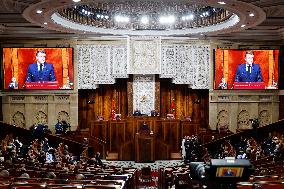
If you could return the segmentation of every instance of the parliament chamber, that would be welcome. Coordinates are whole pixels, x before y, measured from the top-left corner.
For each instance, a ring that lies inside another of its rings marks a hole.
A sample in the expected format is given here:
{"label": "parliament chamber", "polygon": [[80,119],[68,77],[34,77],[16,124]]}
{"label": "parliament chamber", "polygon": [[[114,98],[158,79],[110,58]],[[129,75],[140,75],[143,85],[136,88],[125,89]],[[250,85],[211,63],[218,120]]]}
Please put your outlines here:
{"label": "parliament chamber", "polygon": [[0,5],[0,102],[0,189],[54,189],[71,188],[110,189],[155,188],[168,189],[199,188],[222,189],[284,189],[284,109],[284,42],[284,15],[282,2],[269,0],[182,1],[150,0],[145,1],[85,0],[1,0]]}

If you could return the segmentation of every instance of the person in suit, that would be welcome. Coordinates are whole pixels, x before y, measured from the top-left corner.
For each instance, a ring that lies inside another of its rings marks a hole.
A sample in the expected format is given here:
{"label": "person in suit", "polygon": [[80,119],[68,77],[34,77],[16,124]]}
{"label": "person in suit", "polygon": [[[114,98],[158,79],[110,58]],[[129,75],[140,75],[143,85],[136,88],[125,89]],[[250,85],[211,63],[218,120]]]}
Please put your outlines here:
{"label": "person in suit", "polygon": [[142,115],[140,110],[136,109],[133,114],[133,116],[141,116]]}
{"label": "person in suit", "polygon": [[32,82],[49,81],[56,81],[56,78],[54,70],[53,64],[52,64],[45,62],[46,58],[46,54],[45,50],[40,50],[36,52],[36,63],[31,64],[29,65],[27,74],[26,78],[26,82]]}
{"label": "person in suit", "polygon": [[8,88],[11,89],[18,89],[18,83],[15,77],[12,77],[12,79],[11,84],[10,82]]}
{"label": "person in suit", "polygon": [[261,69],[259,65],[254,63],[254,55],[253,51],[247,51],[245,54],[245,60],[246,62],[242,64],[239,64],[237,70],[235,80],[235,82],[261,82],[263,81],[262,76]]}

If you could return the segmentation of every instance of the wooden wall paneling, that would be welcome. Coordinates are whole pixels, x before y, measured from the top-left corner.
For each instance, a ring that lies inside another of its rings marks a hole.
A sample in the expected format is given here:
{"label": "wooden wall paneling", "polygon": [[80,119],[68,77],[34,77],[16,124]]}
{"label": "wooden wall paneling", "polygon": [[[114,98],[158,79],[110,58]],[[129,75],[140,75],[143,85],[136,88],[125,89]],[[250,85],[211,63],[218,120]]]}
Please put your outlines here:
{"label": "wooden wall paneling", "polygon": [[99,140],[106,141],[107,139],[107,135],[108,121],[91,121],[90,123],[89,121],[90,134],[90,138],[95,138]]}
{"label": "wooden wall paneling", "polygon": [[126,121],[124,120],[120,120],[122,121],[110,121],[109,130],[109,140],[110,148],[109,146],[110,152],[117,152],[117,154],[120,150],[120,147],[123,143],[125,140],[125,133]]}
{"label": "wooden wall paneling", "polygon": [[117,79],[116,81],[117,83],[115,84],[117,93],[117,97],[119,100],[118,99],[119,108],[118,110],[120,114],[121,113],[123,118],[126,118],[128,115],[128,101],[127,84],[127,79]]}
{"label": "wooden wall paneling", "polygon": [[181,138],[184,138],[186,136],[198,135],[198,132],[199,124],[193,123],[191,121],[187,121],[183,120],[181,122]]}
{"label": "wooden wall paneling", "polygon": [[180,120],[164,120],[162,124],[163,129],[162,130],[163,138],[166,143],[166,140],[170,147],[171,152],[179,152],[180,150],[181,137],[180,136]]}
{"label": "wooden wall paneling", "polygon": [[133,119],[128,119],[125,121],[127,121],[126,125],[125,134],[126,141],[129,140],[134,140],[136,131],[135,129],[135,125],[134,125],[135,123]]}
{"label": "wooden wall paneling", "polygon": [[162,131],[163,133],[162,124],[162,120],[158,119],[159,120],[155,120],[154,125],[153,132],[155,135],[157,139],[163,140],[163,138]]}
{"label": "wooden wall paneling", "polygon": [[[80,90],[78,91],[79,95],[78,102],[78,111],[79,129],[85,129],[89,127],[88,122],[94,121],[96,116],[95,111],[94,111],[96,103],[95,98],[92,94],[94,93],[93,90],[87,90],[83,89],[85,90]],[[93,103],[90,103],[91,102]]]}
{"label": "wooden wall paneling", "polygon": [[119,160],[134,160],[135,156],[135,154],[133,153],[135,150],[134,137],[135,139],[135,130],[134,123],[133,119],[128,119],[126,120],[125,135],[125,140],[121,146],[120,149],[119,156]]}
{"label": "wooden wall paneling", "polygon": [[161,103],[160,99],[161,99],[160,97],[161,93],[160,80],[159,75],[155,75],[155,105],[154,105],[156,112],[157,110],[160,114],[161,110],[161,106],[160,108]]}
{"label": "wooden wall paneling", "polygon": [[[0,100],[1,104],[0,109],[0,121],[3,121],[3,116],[2,103],[2,96],[0,96]],[[0,68],[0,70],[1,70],[1,69]]]}
{"label": "wooden wall paneling", "polygon": [[127,83],[127,93],[128,95],[127,94],[128,99],[127,97],[128,107],[128,116],[131,117],[133,116],[133,75],[129,75],[129,79]]}
{"label": "wooden wall paneling", "polygon": [[200,112],[200,124],[201,122],[200,127],[203,128],[209,128],[209,90],[205,90],[207,89],[203,90],[198,90],[199,94],[200,102],[200,108],[199,106],[200,110],[199,110]]}
{"label": "wooden wall paneling", "polygon": [[284,119],[284,107],[283,109],[284,105],[284,95],[279,95],[279,120]]}
{"label": "wooden wall paneling", "polygon": [[[102,115],[106,115],[106,119],[110,119],[111,117],[111,112],[112,106],[111,108],[112,103],[114,87],[113,85],[104,85],[102,92],[104,92],[101,95],[103,100],[102,102],[103,104],[102,109],[100,113],[102,113]],[[119,105],[117,103],[116,107],[116,111],[118,114],[117,110]]]}
{"label": "wooden wall paneling", "polygon": [[176,119],[181,119],[183,118],[185,113],[184,110],[184,105],[185,101],[184,96],[185,98],[184,90],[182,90],[182,88],[179,84],[179,87],[178,85],[175,91],[176,95],[175,99],[176,97]]}
{"label": "wooden wall paneling", "polygon": [[169,160],[170,158],[170,145],[169,145],[164,142],[160,140],[156,139],[155,142],[155,159],[158,160]]}
{"label": "wooden wall paneling", "polygon": [[107,144],[108,138],[107,134],[108,128],[108,121],[93,121],[89,122],[90,133],[89,138],[91,144],[90,145],[94,147],[96,151],[98,151],[102,154],[103,158],[105,158],[107,149]]}

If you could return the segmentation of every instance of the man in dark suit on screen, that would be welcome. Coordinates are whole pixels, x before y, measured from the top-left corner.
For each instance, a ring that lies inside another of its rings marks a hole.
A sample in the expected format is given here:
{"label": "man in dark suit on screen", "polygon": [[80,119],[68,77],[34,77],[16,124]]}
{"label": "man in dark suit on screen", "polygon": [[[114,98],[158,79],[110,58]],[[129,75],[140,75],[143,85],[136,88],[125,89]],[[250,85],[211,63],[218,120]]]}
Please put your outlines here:
{"label": "man in dark suit on screen", "polygon": [[263,81],[262,76],[261,69],[259,65],[260,64],[256,64],[252,61],[254,61],[254,55],[253,51],[247,51],[245,55],[245,63],[238,65],[237,71],[235,79],[235,82],[261,82]]}
{"label": "man in dark suit on screen", "polygon": [[46,52],[43,50],[41,50],[36,52],[36,58],[37,62],[29,65],[28,70],[27,76],[26,78],[26,82],[32,82],[49,81],[56,81],[56,78],[54,70],[53,64],[48,64],[50,63],[45,62],[46,58]]}

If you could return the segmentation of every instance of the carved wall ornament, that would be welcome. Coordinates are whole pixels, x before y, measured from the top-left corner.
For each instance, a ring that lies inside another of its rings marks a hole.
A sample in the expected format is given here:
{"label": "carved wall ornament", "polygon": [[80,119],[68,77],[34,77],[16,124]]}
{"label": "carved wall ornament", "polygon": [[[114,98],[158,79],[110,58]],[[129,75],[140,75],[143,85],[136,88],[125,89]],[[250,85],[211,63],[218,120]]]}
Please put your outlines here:
{"label": "carved wall ornament", "polygon": [[218,131],[219,129],[219,132],[227,132],[229,129],[229,115],[227,111],[225,110],[223,110],[219,112],[217,118],[217,125],[216,127]]}
{"label": "carved wall ornament", "polygon": [[12,102],[23,102],[25,100],[25,96],[11,96],[10,98]]}
{"label": "carved wall ornament", "polygon": [[230,100],[230,96],[228,95],[219,95],[218,98],[219,101],[229,101]]}
{"label": "carved wall ornament", "polygon": [[250,101],[251,100],[251,96],[249,95],[239,95],[238,98],[240,101]]}
{"label": "carved wall ornament", "polygon": [[98,84],[115,84],[115,78],[128,78],[127,71],[127,50],[126,45],[78,45],[78,89],[96,89]]}
{"label": "carved wall ornament", "polygon": [[259,114],[259,118],[260,126],[262,126],[270,124],[271,122],[270,114],[268,110],[262,110]]}
{"label": "carved wall ornament", "polygon": [[25,128],[26,126],[25,121],[25,117],[23,113],[18,111],[13,115],[12,120],[12,124],[16,126]]}
{"label": "carved wall ornament", "polygon": [[272,100],[272,96],[270,95],[260,95],[259,98],[260,101],[271,101]]}
{"label": "carved wall ornament", "polygon": [[57,120],[60,122],[64,121],[69,124],[70,124],[70,118],[69,114],[65,111],[61,111],[58,113]]}
{"label": "carved wall ornament", "polygon": [[246,129],[251,129],[251,125],[249,120],[250,118],[249,112],[245,110],[242,110],[239,114],[237,120],[237,129],[241,129],[239,130]]}
{"label": "carved wall ornament", "polygon": [[161,75],[159,76],[162,78],[173,78],[173,83],[178,84],[190,84],[193,89],[209,89],[209,74],[210,52],[210,45],[182,45],[184,44],[178,45],[162,45]]}
{"label": "carved wall ornament", "polygon": [[55,99],[55,101],[60,103],[61,102],[66,102],[64,103],[69,102],[69,97],[70,99],[69,95],[59,95],[61,96],[56,96]]}
{"label": "carved wall ornament", "polygon": [[142,37],[129,37],[128,40],[128,49],[129,55],[128,60],[128,74],[160,74],[161,70],[160,69],[160,60],[161,42],[161,38],[159,37],[144,36]]}
{"label": "carved wall ornament", "polygon": [[39,102],[47,102],[48,98],[47,96],[39,95],[40,96],[36,96],[32,97],[34,98],[34,101]]}
{"label": "carved wall ornament", "polygon": [[42,124],[47,125],[48,122],[47,118],[47,114],[41,111],[39,111],[36,116],[35,119],[35,124],[37,125],[38,124]]}
{"label": "carved wall ornament", "polygon": [[150,114],[151,110],[154,110],[155,108],[155,75],[134,75],[133,80],[133,110],[137,110],[136,109],[140,110],[142,114]]}

